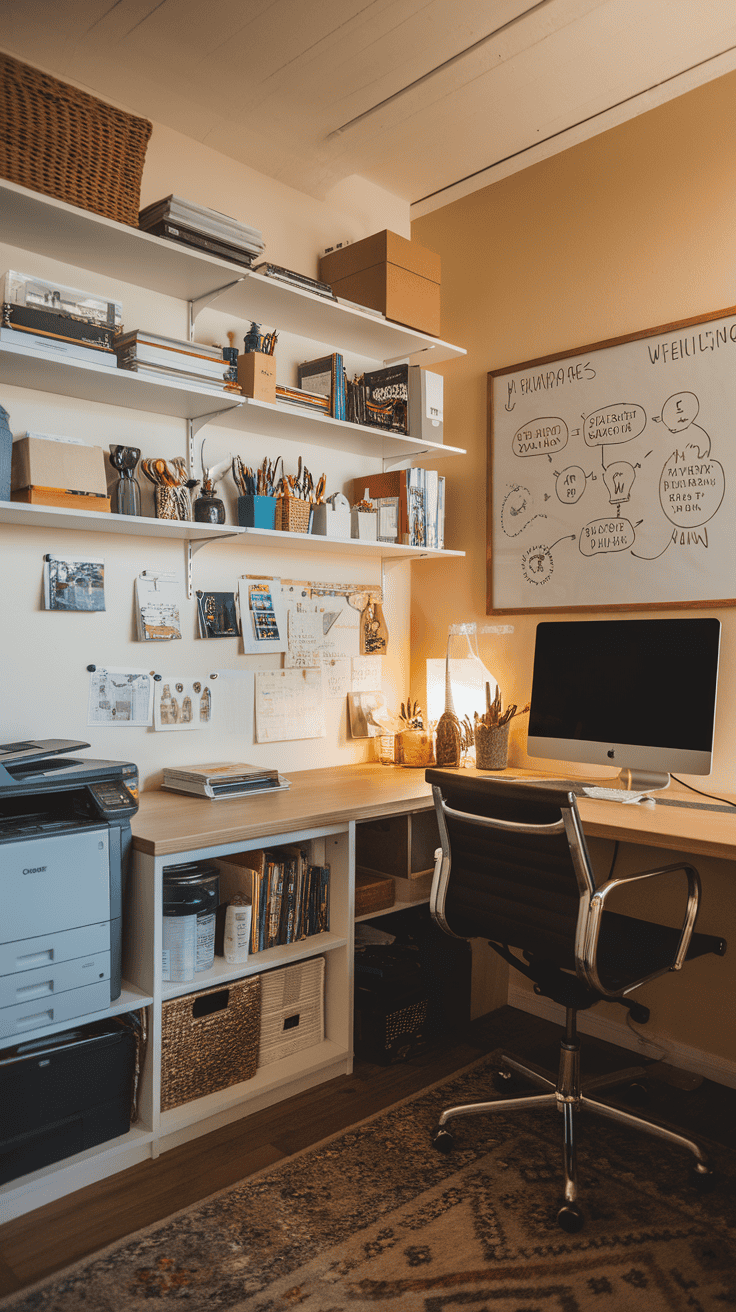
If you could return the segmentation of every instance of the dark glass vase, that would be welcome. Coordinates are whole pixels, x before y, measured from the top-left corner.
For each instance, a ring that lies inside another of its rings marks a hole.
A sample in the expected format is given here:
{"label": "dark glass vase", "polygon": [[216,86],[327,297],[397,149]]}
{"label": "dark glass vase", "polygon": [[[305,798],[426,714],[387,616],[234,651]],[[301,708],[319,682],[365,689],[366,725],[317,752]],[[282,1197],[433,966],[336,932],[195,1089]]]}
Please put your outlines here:
{"label": "dark glass vase", "polygon": [[137,463],[140,458],[140,450],[122,445],[110,445],[110,462],[118,474],[118,481],[111,490],[111,506],[113,513],[132,516],[141,515],[141,499],[140,488],[134,473]]}
{"label": "dark glass vase", "polygon": [[196,522],[216,525],[225,523],[225,509],[223,501],[212,491],[203,489],[194,501],[193,510],[193,515]]}

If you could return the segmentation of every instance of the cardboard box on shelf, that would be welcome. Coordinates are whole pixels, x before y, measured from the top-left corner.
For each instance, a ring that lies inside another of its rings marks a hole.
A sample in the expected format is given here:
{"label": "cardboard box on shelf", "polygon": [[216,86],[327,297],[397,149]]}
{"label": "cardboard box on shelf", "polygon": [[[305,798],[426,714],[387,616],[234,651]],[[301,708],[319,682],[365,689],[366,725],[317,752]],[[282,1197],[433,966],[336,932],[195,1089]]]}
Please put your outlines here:
{"label": "cardboard box on shelf", "polygon": [[251,352],[238,356],[238,383],[244,395],[252,399],[274,403],[276,398],[276,366],[274,356],[261,352]]}
{"label": "cardboard box on shelf", "polygon": [[[78,493],[107,497],[107,483],[103,448],[30,436],[25,436],[14,441],[12,450],[11,487],[14,492],[21,489],[55,490],[65,493]],[[34,500],[28,496],[23,500]]]}
{"label": "cardboard box on shelf", "polygon": [[337,295],[384,313],[387,318],[437,337],[440,332],[440,304],[441,260],[437,254],[387,229],[322,257],[319,266],[319,278],[330,285]]}

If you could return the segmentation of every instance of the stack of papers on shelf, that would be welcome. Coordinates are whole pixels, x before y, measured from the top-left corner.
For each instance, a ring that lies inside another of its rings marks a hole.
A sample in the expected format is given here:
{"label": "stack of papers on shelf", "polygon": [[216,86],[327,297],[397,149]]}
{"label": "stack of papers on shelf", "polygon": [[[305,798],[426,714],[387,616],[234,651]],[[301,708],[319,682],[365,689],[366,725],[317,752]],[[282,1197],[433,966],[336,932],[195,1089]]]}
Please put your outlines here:
{"label": "stack of papers on shelf", "polygon": [[275,394],[276,400],[283,403],[302,407],[306,409],[326,414],[330,413],[330,396],[298,388],[277,385]]}
{"label": "stack of papers on shelf", "polygon": [[261,231],[216,211],[200,206],[176,196],[172,195],[154,203],[139,213],[139,227],[144,230],[250,267],[254,258],[263,252],[265,245]]}
{"label": "stack of papers on shelf", "polygon": [[222,392],[229,364],[223,358],[221,348],[200,343],[171,339],[143,330],[135,330],[115,337],[115,348],[119,368],[174,381],[196,383],[198,388]]}
{"label": "stack of papers on shelf", "polygon": [[243,796],[289,788],[289,782],[274,769],[238,763],[214,763],[181,768],[165,767],[162,787],[170,791],[188,793],[212,799]]}

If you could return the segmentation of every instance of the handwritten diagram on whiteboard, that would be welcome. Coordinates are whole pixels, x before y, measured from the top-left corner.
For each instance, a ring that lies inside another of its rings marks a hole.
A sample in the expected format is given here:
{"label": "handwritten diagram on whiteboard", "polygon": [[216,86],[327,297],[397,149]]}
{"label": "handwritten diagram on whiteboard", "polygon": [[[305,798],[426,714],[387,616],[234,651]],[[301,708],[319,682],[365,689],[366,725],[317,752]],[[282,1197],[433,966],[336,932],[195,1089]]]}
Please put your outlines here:
{"label": "handwritten diagram on whiteboard", "polygon": [[489,522],[488,611],[623,607],[703,603],[736,604],[736,531],[736,314],[703,319],[489,374],[491,409]]}

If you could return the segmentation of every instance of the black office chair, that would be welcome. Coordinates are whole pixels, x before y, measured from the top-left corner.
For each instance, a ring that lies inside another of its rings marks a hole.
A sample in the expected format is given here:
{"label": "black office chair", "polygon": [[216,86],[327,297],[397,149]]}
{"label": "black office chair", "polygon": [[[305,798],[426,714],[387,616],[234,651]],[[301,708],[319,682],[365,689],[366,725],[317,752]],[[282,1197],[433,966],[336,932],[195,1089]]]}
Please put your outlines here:
{"label": "black office chair", "polygon": [[[520,1075],[545,1092],[449,1108],[442,1113],[432,1141],[438,1150],[449,1153],[454,1145],[449,1120],[479,1113],[554,1106],[564,1115],[564,1196],[556,1218],[563,1229],[575,1233],[584,1223],[577,1199],[575,1114],[583,1108],[687,1148],[693,1155],[692,1181],[705,1189],[712,1180],[712,1169],[701,1147],[690,1139],[588,1095],[633,1080],[647,1068],[641,1067],[581,1082],[576,1013],[603,999],[627,1006],[634,1020],[646,1022],[650,1011],[627,995],[638,986],[670,970],[680,970],[685,961],[707,953],[725,954],[726,944],[722,938],[693,933],[701,886],[694,867],[678,864],[596,884],[574,796],[561,785],[503,781],[430,768],[425,777],[432,784],[441,842],[437,854],[429,908],[436,922],[452,937],[486,939],[501,957],[534,982],[535,991],[566,1007],[566,1022],[557,1077],[502,1052],[496,1089]],[[682,929],[674,929],[607,910],[608,895],[623,884],[677,871],[686,875],[688,892]]]}

